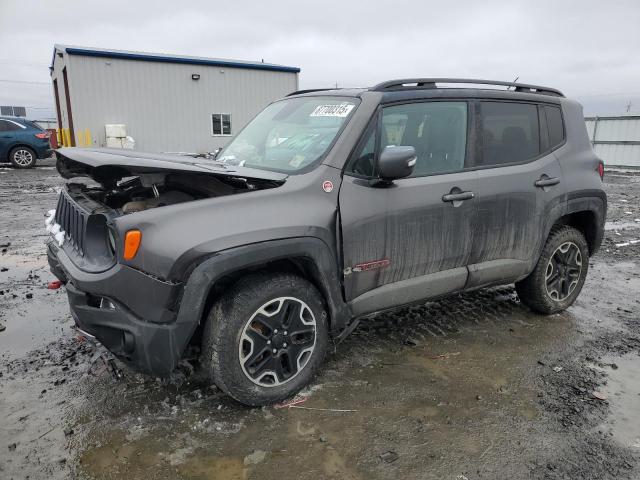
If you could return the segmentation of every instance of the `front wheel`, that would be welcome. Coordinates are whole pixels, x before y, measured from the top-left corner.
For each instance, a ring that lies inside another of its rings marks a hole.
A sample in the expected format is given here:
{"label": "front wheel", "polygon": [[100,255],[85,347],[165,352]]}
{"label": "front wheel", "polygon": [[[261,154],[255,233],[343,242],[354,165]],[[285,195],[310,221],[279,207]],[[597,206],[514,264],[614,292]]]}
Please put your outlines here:
{"label": "front wheel", "polygon": [[16,147],[9,153],[9,158],[14,167],[22,169],[31,168],[35,166],[37,158],[36,153],[31,149],[27,147]]}
{"label": "front wheel", "polygon": [[316,288],[306,280],[292,274],[256,274],[241,279],[212,307],[203,334],[202,364],[208,375],[219,388],[241,403],[252,406],[267,405],[290,397],[309,383],[324,358],[328,343],[328,321],[322,298]]}
{"label": "front wheel", "polygon": [[550,314],[562,311],[572,305],[579,294],[585,281],[589,264],[589,249],[583,234],[575,228],[568,226],[561,226],[553,229],[545,245],[534,271],[527,277],[521,281],[516,283],[516,290],[522,302],[539,313]]}

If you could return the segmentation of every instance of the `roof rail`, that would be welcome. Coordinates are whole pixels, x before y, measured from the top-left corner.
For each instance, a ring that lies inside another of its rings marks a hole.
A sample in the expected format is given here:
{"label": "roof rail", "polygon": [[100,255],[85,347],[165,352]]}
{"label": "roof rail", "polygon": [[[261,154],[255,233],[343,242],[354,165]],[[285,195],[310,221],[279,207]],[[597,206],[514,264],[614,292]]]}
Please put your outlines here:
{"label": "roof rail", "polygon": [[285,96],[287,97],[302,94],[315,92],[333,90],[337,90],[334,88],[318,88],[316,89],[308,89],[295,91],[290,93]]}
{"label": "roof rail", "polygon": [[[402,89],[419,88],[437,88],[437,83],[463,84],[492,85],[514,87],[514,91],[519,92],[542,94],[565,97],[559,90],[551,88],[534,85],[510,82],[486,80],[474,79],[448,78],[408,78],[386,81],[378,84],[371,88],[372,91],[389,91]],[[410,84],[415,84],[415,87],[406,87]]]}

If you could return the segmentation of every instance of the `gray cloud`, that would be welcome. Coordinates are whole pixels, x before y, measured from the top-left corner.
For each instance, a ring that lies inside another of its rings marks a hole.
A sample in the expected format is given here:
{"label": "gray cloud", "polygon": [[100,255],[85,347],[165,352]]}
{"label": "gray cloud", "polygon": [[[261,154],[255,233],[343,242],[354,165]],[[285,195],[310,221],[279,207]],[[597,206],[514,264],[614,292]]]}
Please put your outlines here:
{"label": "gray cloud", "polygon": [[0,82],[0,102],[51,108],[52,102],[48,68],[54,42],[87,46],[259,60],[302,67],[301,87],[364,86],[389,78],[412,76],[455,76],[511,80],[519,75],[520,81],[556,87],[583,102],[587,114],[622,113],[630,100],[633,110],[640,112],[640,3],[636,0],[610,2],[592,1],[490,1],[421,2],[401,0],[390,2],[352,2],[327,0],[310,4],[285,0],[223,3],[200,0],[178,2],[114,0],[107,3],[74,0],[58,3],[23,0],[0,0],[0,79],[39,82],[34,84]]}

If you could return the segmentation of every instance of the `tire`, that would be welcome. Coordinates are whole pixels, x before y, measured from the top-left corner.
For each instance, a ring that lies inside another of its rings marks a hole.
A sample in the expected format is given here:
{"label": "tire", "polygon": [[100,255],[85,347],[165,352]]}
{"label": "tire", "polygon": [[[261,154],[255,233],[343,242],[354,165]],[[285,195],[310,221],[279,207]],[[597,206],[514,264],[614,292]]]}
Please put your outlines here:
{"label": "tire", "polygon": [[322,297],[312,284],[300,277],[290,274],[253,274],[242,279],[230,288],[212,307],[203,331],[203,345],[201,363],[207,375],[219,388],[239,402],[251,406],[268,405],[291,397],[310,382],[324,359],[328,344],[328,320]]}
{"label": "tire", "polygon": [[28,147],[21,146],[13,148],[9,155],[9,159],[15,168],[22,169],[32,168],[36,165],[37,157],[35,151]]}
{"label": "tire", "polygon": [[531,274],[521,281],[516,283],[516,290],[521,301],[533,310],[543,314],[553,314],[564,310],[573,304],[580,292],[584,284],[588,270],[589,262],[589,249],[583,234],[575,228],[568,226],[553,227],[535,268]]}

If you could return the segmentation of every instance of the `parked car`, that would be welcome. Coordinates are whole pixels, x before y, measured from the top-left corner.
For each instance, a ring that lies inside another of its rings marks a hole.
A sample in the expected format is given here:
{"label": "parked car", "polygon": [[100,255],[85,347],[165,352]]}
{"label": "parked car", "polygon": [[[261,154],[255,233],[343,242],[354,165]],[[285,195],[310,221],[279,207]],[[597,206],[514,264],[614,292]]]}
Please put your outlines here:
{"label": "parked car", "polygon": [[53,152],[49,143],[50,133],[44,130],[32,122],[20,117],[9,117],[5,116],[0,118],[0,162],[10,162],[17,168],[31,168],[35,166],[38,159],[47,158],[51,156]]}
{"label": "parked car", "polygon": [[[574,303],[585,281],[590,258],[601,245],[607,202],[602,183],[604,167],[589,143],[581,106],[554,89],[521,84],[461,79],[409,79],[384,82],[372,88],[297,92],[268,106],[211,161],[130,151],[58,149],[57,169],[64,178],[89,177],[100,185],[69,181],[46,223],[53,237],[47,251],[52,272],[66,284],[72,314],[79,328],[93,336],[127,364],[156,375],[168,375],[191,345],[201,347],[201,364],[212,382],[243,404],[262,405],[283,400],[308,384],[324,359],[330,342],[339,343],[361,320],[383,311],[459,292],[514,282],[521,301],[540,314],[559,313]],[[452,88],[456,83],[477,84],[476,88]]]}

